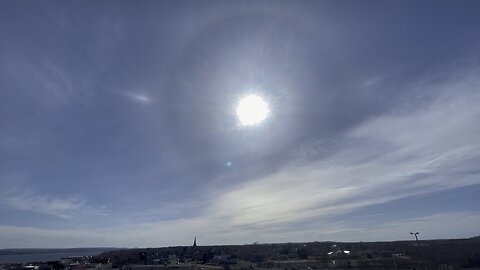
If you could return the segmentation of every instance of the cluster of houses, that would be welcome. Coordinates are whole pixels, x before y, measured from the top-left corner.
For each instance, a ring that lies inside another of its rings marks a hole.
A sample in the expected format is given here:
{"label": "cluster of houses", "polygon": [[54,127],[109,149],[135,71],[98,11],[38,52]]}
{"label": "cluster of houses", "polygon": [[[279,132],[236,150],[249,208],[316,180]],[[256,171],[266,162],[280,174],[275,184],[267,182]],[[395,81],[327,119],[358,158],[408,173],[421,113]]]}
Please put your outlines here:
{"label": "cluster of houses", "polygon": [[339,245],[335,244],[331,245],[332,251],[330,251],[326,254],[329,256],[344,255],[350,255],[351,251],[349,250],[344,250],[337,246]]}
{"label": "cluster of houses", "polygon": [[63,258],[59,261],[54,261],[39,263],[24,263],[10,264],[0,265],[0,270],[106,270],[112,268],[112,264],[108,262],[109,263],[91,263],[91,256],[73,256]]}

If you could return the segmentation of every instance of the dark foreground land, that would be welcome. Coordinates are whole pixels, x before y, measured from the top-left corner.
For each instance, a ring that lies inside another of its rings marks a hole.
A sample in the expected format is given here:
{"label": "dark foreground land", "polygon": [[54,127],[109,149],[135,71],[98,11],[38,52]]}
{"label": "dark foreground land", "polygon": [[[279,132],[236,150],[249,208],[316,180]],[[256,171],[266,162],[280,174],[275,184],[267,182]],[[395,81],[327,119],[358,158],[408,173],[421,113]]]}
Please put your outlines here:
{"label": "dark foreground land", "polygon": [[122,267],[135,270],[137,268],[147,270],[159,269],[163,267],[193,269],[193,266],[205,269],[261,269],[265,268],[286,270],[350,268],[357,269],[449,269],[480,268],[480,237],[470,238],[471,239],[438,240],[420,241],[418,246],[415,241],[342,243],[332,242],[322,242],[244,245],[215,246],[150,248],[113,251],[104,253],[95,258],[100,262],[110,261],[113,267]]}
{"label": "dark foreground land", "polygon": [[44,262],[49,261],[58,261],[62,258],[70,257],[89,256],[93,256],[98,255],[104,252],[116,249],[117,248],[110,248],[107,247],[103,248],[86,248],[48,249],[0,249],[0,264],[17,263],[31,262],[40,261]]}
{"label": "dark foreground land", "polygon": [[69,257],[56,261],[0,265],[0,270],[104,270],[108,269],[137,270],[248,270],[252,269],[291,270],[334,269],[440,269],[480,269],[480,237],[466,239],[438,240],[419,241],[418,246],[415,241],[376,242],[358,242],[354,243],[334,242],[320,242],[213,246],[184,246],[157,248],[131,249],[121,249],[108,251],[96,256],[85,256]]}

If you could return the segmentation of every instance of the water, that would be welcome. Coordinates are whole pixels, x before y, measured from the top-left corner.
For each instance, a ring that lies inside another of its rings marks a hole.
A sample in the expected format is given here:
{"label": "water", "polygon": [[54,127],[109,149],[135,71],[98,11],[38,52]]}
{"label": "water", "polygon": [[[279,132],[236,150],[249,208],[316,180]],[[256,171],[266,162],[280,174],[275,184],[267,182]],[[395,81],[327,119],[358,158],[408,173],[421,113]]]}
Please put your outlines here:
{"label": "water", "polygon": [[40,250],[38,253],[24,254],[20,254],[0,255],[0,264],[13,263],[36,262],[57,261],[62,258],[74,256],[94,256],[99,254],[104,251],[96,250],[98,251],[73,252],[69,252],[47,253],[42,253]]}

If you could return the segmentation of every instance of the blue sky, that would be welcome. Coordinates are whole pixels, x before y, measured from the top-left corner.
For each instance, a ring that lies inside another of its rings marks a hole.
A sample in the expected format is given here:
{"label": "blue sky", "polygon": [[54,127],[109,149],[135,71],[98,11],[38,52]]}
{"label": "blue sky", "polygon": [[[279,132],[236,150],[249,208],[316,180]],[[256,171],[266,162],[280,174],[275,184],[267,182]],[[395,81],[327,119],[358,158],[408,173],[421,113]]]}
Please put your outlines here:
{"label": "blue sky", "polygon": [[[0,2],[0,248],[104,246],[139,247],[189,245],[195,235],[201,244],[240,244],[256,242],[336,241],[410,240],[409,231],[419,231],[422,239],[468,237],[480,235],[480,109],[480,35],[479,1],[159,1],[4,1]],[[262,124],[252,127],[240,127],[234,110],[239,100],[250,93],[262,96],[270,105],[270,114]]]}

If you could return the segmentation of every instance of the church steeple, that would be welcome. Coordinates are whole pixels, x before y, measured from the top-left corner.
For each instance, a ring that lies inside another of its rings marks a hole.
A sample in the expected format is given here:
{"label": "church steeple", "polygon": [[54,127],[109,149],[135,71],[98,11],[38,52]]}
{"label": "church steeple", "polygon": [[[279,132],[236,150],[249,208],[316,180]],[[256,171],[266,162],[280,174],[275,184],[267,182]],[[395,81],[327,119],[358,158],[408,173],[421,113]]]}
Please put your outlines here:
{"label": "church steeple", "polygon": [[196,241],[196,237],[194,237],[193,247],[196,247],[197,246]]}

